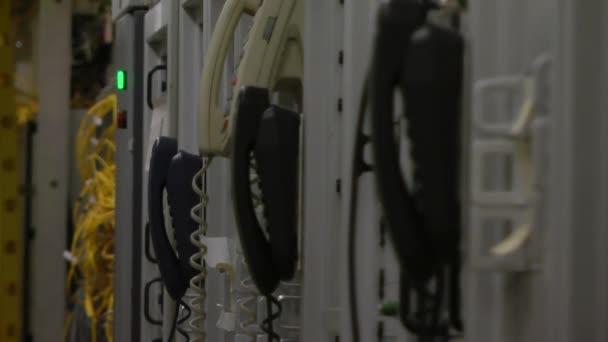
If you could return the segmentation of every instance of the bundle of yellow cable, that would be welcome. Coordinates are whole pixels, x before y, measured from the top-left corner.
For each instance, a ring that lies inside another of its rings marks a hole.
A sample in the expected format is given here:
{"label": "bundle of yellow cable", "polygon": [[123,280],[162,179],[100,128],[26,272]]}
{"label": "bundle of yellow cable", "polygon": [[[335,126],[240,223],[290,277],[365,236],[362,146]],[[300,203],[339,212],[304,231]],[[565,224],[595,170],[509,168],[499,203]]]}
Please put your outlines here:
{"label": "bundle of yellow cable", "polygon": [[[98,340],[98,330],[102,324],[106,341],[112,341],[113,274],[114,254],[115,194],[115,164],[114,159],[115,151],[114,136],[117,120],[117,100],[115,95],[109,95],[93,106],[87,113],[81,122],[76,140],[76,159],[82,182],[82,188],[73,210],[73,219],[75,228],[70,251],[71,266],[68,273],[67,284],[70,292],[69,297],[71,304],[82,304],[87,315],[91,320],[91,338],[93,342]],[[68,332],[72,323],[72,313],[68,313],[63,340],[67,340]]]}

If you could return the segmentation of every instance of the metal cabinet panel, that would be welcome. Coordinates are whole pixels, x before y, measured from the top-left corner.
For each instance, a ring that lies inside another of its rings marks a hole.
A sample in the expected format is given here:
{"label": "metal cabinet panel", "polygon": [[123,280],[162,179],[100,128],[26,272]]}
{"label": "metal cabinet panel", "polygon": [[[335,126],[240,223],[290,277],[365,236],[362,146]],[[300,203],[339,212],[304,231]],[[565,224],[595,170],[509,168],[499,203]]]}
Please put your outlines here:
{"label": "metal cabinet panel", "polygon": [[608,338],[606,324],[608,305],[607,299],[608,271],[605,245],[608,223],[606,208],[608,201],[608,157],[605,150],[608,121],[606,117],[606,97],[608,86],[606,82],[608,47],[606,40],[608,5],[602,1],[575,2],[558,0],[560,28],[555,32],[558,49],[558,63],[555,77],[556,95],[554,101],[560,120],[558,128],[561,134],[555,143],[563,160],[559,162],[561,182],[554,200],[561,206],[556,208],[554,222],[556,231],[560,234],[556,239],[555,255],[558,259],[551,270],[558,276],[553,284],[560,291],[552,298],[562,297],[559,314],[555,318],[565,325],[559,329],[561,341],[604,341]]}
{"label": "metal cabinet panel", "polygon": [[303,264],[302,341],[333,341],[337,338],[348,340],[347,335],[343,335],[342,318],[347,316],[347,309],[341,305],[345,295],[345,257],[344,232],[341,225],[343,196],[340,192],[346,180],[341,180],[341,122],[343,113],[342,70],[339,59],[340,53],[343,49],[343,29],[344,7],[337,1],[305,1],[304,54],[304,78],[303,155],[303,233],[302,254]]}
{"label": "metal cabinet panel", "polygon": [[127,77],[127,89],[118,92],[118,108],[126,117],[126,128],[116,130],[116,211],[114,307],[114,336],[117,341],[139,341],[141,314],[139,310],[141,301],[141,283],[140,276],[143,232],[141,215],[142,205],[141,197],[143,181],[141,175],[142,165],[143,121],[143,72],[142,68],[143,52],[143,12],[136,12],[131,15],[123,16],[116,21],[115,60],[116,70],[123,70]]}
{"label": "metal cabinet panel", "polygon": [[[467,249],[467,261],[465,271],[467,341],[528,341],[553,340],[551,317],[560,316],[565,293],[556,291],[555,261],[562,258],[559,254],[566,251],[558,246],[564,246],[564,241],[551,216],[555,214],[556,204],[554,200],[557,193],[561,193],[562,181],[556,181],[564,168],[563,161],[557,163],[560,153],[554,147],[561,134],[555,127],[562,118],[556,115],[557,107],[553,101],[546,109],[552,132],[546,137],[550,146],[549,155],[547,194],[539,214],[542,218],[534,229],[538,232],[529,243],[529,248],[540,255],[540,271],[510,272],[500,271],[486,272],[473,267],[473,250]],[[470,71],[471,83],[466,85],[470,89],[480,80],[498,77],[524,74],[541,54],[551,56],[551,72],[555,71],[556,37],[559,22],[556,0],[534,1],[471,1],[468,17],[467,36],[470,41]],[[543,79],[548,91],[541,100],[549,102],[555,96],[556,84],[553,78]],[[497,181],[501,174],[495,170],[493,180]],[[472,102],[476,102],[478,94],[471,94]],[[476,224],[470,215],[468,225]],[[472,125],[472,117],[468,116],[468,124]],[[474,141],[468,141],[469,147]]]}

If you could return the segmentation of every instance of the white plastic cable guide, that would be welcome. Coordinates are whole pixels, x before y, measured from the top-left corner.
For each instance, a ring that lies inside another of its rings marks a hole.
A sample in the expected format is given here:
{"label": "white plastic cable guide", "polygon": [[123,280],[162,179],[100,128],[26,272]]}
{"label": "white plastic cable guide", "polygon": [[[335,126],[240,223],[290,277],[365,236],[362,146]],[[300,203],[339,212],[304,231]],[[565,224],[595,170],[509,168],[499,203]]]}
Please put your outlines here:
{"label": "white plastic cable guide", "polygon": [[541,245],[532,241],[538,235],[539,213],[543,199],[542,179],[546,177],[547,152],[544,146],[548,137],[546,113],[541,113],[539,103],[547,101],[545,92],[540,91],[547,81],[544,72],[550,60],[543,56],[535,62],[531,72],[523,75],[503,77],[476,82],[474,92],[473,135],[471,151],[471,225],[472,229],[470,243],[473,266],[482,269],[500,271],[529,271],[536,268],[538,252],[531,250]]}
{"label": "white plastic cable guide", "polygon": [[236,328],[236,317],[235,313],[222,310],[216,326],[220,329],[231,332],[235,330]]}
{"label": "white plastic cable guide", "polygon": [[205,256],[205,260],[208,266],[212,268],[218,268],[218,266],[229,265],[234,269],[235,249],[234,241],[226,237],[204,237],[203,240],[207,247],[207,253]]}
{"label": "white plastic cable guide", "polygon": [[[205,261],[208,267],[219,269],[225,272],[227,272],[231,282],[234,282],[236,277],[235,273],[236,247],[234,240],[227,237],[204,237],[203,242],[207,247],[207,252],[205,255]],[[222,309],[216,325],[219,329],[230,332],[235,331],[237,326],[236,303],[232,303],[227,309],[223,305],[219,305]],[[234,283],[229,286],[234,289]]]}

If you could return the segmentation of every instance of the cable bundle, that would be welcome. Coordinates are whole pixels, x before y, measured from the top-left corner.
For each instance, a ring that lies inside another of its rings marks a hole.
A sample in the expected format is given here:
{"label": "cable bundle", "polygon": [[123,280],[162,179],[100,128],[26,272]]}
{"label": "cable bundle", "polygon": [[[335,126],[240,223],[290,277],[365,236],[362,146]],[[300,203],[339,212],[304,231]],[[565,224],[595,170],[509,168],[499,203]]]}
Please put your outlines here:
{"label": "cable bundle", "polygon": [[[110,95],[93,106],[87,113],[81,122],[76,142],[76,159],[80,175],[83,182],[80,194],[74,205],[73,220],[75,229],[70,252],[66,254],[72,263],[67,278],[70,306],[83,305],[87,315],[91,320],[91,341],[98,341],[98,329],[103,327],[106,342],[112,340],[113,276],[114,252],[115,200],[115,164],[114,159],[115,151],[114,136],[117,119],[117,100],[115,95]],[[67,318],[65,340],[72,319],[70,311]]]}

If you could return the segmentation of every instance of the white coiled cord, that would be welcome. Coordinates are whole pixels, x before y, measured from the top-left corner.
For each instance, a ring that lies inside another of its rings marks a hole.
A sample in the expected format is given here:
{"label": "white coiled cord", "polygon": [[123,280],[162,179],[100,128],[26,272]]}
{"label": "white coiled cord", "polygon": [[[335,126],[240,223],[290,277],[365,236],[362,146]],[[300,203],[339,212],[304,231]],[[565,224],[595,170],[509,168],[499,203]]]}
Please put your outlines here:
{"label": "white coiled cord", "polygon": [[192,330],[191,342],[203,342],[206,338],[206,333],[204,328],[204,324],[206,319],[205,304],[206,299],[205,282],[207,275],[207,271],[204,262],[204,258],[207,252],[207,246],[203,243],[203,239],[207,232],[208,225],[204,217],[204,210],[208,204],[209,199],[207,194],[203,189],[203,180],[207,172],[212,160],[210,158],[203,161],[203,165],[201,169],[193,178],[192,183],[192,187],[196,194],[200,196],[200,203],[195,206],[191,209],[191,218],[198,223],[198,229],[190,235],[190,239],[192,244],[198,248],[198,252],[190,257],[190,265],[200,273],[190,279],[190,288],[195,297],[190,301],[190,306],[192,314],[189,325]]}
{"label": "white coiled cord", "polygon": [[[257,303],[259,294],[248,271],[247,263],[243,254],[239,252],[238,261],[241,265],[242,270],[241,274],[245,274],[244,278],[240,281],[240,287],[237,300],[238,305],[242,318],[239,323],[238,332],[248,336],[254,341],[261,331],[257,323]],[[262,201],[261,190],[259,187],[260,180],[256,171],[256,161],[251,153],[251,164],[250,182],[252,186],[251,192],[253,205],[257,215],[259,220],[261,215]]]}
{"label": "white coiled cord", "polygon": [[[264,215],[263,208],[263,195],[261,187],[261,180],[258,174],[257,169],[257,164],[253,153],[251,153],[250,158],[250,177],[251,193],[252,201],[256,216],[259,222],[261,227],[266,227],[266,219]],[[266,231],[263,232],[266,233]]]}
{"label": "white coiled cord", "polygon": [[[239,332],[249,336],[254,340],[260,331],[257,322],[257,299],[259,294],[253,283],[252,279],[248,274],[244,279],[240,281],[240,286],[241,288],[238,294],[240,298],[237,299],[238,305],[243,317],[239,323]],[[247,264],[244,256],[242,254],[239,261],[244,271],[247,269]]]}

